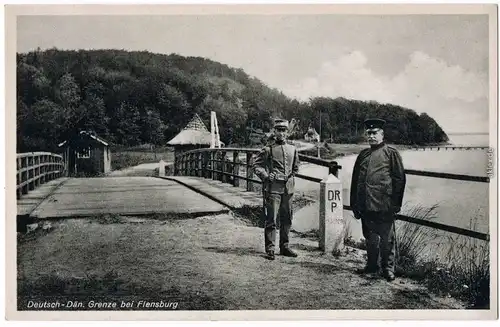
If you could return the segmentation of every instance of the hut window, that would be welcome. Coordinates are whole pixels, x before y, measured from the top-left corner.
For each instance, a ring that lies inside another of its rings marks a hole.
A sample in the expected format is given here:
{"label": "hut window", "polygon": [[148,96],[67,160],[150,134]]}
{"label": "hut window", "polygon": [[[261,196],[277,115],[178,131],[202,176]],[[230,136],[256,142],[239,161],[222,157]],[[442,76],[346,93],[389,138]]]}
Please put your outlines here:
{"label": "hut window", "polygon": [[80,150],[77,154],[77,158],[90,158],[90,147],[86,148],[84,148]]}

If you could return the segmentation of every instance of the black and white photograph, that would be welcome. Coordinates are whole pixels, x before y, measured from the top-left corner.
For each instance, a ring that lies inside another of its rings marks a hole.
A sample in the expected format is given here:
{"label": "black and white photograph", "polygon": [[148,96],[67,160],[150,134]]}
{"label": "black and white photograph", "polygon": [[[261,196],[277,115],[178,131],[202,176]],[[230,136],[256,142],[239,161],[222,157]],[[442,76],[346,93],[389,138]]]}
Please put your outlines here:
{"label": "black and white photograph", "polygon": [[315,317],[389,319],[497,319],[497,118],[497,6],[492,4],[462,5],[310,5],[118,5],[6,6],[6,59],[7,199],[6,233],[7,241],[7,316],[9,320],[170,319],[310,319]]}

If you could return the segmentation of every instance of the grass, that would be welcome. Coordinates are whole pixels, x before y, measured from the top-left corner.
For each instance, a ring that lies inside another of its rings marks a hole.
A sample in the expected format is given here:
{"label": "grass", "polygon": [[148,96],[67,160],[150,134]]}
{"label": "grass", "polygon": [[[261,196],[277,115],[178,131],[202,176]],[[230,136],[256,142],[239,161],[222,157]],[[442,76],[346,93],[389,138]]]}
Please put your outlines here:
{"label": "grass", "polygon": [[[436,294],[455,297],[468,303],[469,308],[480,309],[489,308],[490,299],[489,295],[490,291],[489,287],[490,279],[489,248],[488,242],[460,235],[447,235],[427,227],[415,224],[403,222],[396,228],[397,242],[397,255],[396,262],[398,274],[420,281]],[[409,216],[426,220],[435,219],[436,206],[425,208],[417,206],[409,211]],[[449,249],[442,255],[438,255],[445,246]],[[473,229],[471,220],[471,229]]]}
{"label": "grass", "polygon": [[[484,241],[459,235],[448,237],[448,240],[452,245],[445,256],[445,261],[450,263],[445,271],[448,272],[447,277],[436,281],[431,287],[438,287],[442,284],[447,292],[457,297],[467,301],[472,308],[481,309],[485,309],[489,308],[490,300],[490,258],[489,243]],[[477,221],[471,220],[470,225],[470,229],[474,229]]]}
{"label": "grass", "polygon": [[95,216],[95,221],[100,224],[114,224],[121,223],[123,222],[121,216],[117,214],[101,214]]}

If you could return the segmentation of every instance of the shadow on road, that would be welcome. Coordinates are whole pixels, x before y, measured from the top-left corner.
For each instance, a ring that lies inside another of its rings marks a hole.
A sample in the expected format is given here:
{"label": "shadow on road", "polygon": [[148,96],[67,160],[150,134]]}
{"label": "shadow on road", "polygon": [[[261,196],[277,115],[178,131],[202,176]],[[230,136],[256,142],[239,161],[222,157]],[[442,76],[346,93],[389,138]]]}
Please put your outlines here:
{"label": "shadow on road", "polygon": [[264,257],[265,255],[263,252],[258,250],[254,248],[231,247],[217,247],[213,246],[215,247],[204,247],[203,249],[207,251],[217,253],[234,254],[240,256],[244,256],[248,255],[253,256],[260,256]]}

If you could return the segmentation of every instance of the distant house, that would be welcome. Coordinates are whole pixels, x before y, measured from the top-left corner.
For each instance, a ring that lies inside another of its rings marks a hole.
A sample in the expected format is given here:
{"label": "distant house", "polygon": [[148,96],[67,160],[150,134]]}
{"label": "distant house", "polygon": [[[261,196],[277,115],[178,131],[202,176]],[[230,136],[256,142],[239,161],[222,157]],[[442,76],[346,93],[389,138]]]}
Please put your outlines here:
{"label": "distant house", "polygon": [[67,176],[95,176],[105,174],[111,172],[111,155],[108,142],[99,137],[92,132],[88,131],[81,131],[71,138],[59,144],[58,146],[61,150],[64,160],[67,164]]}
{"label": "distant house", "polygon": [[311,142],[315,142],[319,141],[319,133],[317,133],[315,129],[311,127],[310,126],[307,132],[304,136],[305,141]]}

